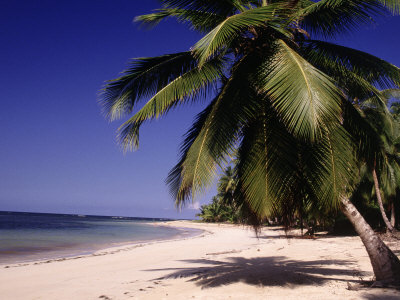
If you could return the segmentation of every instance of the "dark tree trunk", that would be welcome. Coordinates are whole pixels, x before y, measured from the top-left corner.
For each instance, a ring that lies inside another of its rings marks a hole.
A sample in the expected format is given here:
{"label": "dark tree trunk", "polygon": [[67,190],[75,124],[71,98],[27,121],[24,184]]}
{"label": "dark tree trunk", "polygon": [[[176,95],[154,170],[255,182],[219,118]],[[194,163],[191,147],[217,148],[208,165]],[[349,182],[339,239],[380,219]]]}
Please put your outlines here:
{"label": "dark tree trunk", "polygon": [[373,230],[361,215],[356,208],[348,199],[342,198],[341,203],[341,210],[350,221],[361,239],[366,249],[370,259],[377,282],[378,281],[389,284],[400,285],[400,259],[393,253]]}
{"label": "dark tree trunk", "polygon": [[304,229],[303,218],[303,213],[304,212],[300,211],[300,221],[301,233],[302,237],[304,235],[303,233]]}
{"label": "dark tree trunk", "polygon": [[392,232],[393,232],[393,227],[389,221],[385,212],[383,205],[383,203],[380,190],[379,183],[377,176],[377,174],[375,168],[372,171],[376,195],[381,213],[384,221],[387,228],[387,231]]}
{"label": "dark tree trunk", "polygon": [[391,217],[390,222],[393,228],[395,228],[396,224],[395,208],[394,201],[393,197],[392,196],[391,203]]}

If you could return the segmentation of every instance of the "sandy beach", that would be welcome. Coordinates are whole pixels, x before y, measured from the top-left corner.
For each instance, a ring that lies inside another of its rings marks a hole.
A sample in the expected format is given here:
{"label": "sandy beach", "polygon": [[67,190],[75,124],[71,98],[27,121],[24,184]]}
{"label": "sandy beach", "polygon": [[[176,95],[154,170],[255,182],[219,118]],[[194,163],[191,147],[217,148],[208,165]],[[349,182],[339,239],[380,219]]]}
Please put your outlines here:
{"label": "sandy beach", "polygon": [[[388,289],[353,288],[362,280],[367,281],[372,279],[373,274],[366,251],[358,237],[322,237],[315,239],[286,238],[284,232],[278,228],[264,228],[258,238],[251,228],[231,225],[205,224],[186,221],[167,222],[164,225],[191,228],[199,228],[205,230],[202,235],[183,239],[132,245],[100,251],[88,256],[21,264],[0,266],[0,299],[152,299],[389,299],[400,299],[400,291]],[[394,249],[399,245],[389,245]]]}

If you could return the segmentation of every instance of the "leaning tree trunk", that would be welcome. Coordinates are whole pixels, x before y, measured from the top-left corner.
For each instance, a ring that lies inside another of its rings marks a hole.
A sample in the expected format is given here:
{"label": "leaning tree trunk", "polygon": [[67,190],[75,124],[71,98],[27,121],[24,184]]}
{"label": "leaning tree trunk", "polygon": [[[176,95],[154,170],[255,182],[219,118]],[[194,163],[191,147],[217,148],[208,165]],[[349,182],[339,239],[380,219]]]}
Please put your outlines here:
{"label": "leaning tree trunk", "polygon": [[393,227],[388,219],[383,206],[383,202],[381,196],[381,195],[378,178],[377,177],[376,169],[374,168],[372,171],[372,172],[374,183],[376,194],[379,206],[382,216],[383,219],[387,228],[387,231],[392,232],[393,232]]}
{"label": "leaning tree trunk", "polygon": [[370,258],[374,273],[377,281],[390,284],[400,285],[400,259],[393,253],[373,230],[361,215],[353,204],[347,198],[342,198],[341,203],[341,210],[350,221],[361,239],[365,247]]}

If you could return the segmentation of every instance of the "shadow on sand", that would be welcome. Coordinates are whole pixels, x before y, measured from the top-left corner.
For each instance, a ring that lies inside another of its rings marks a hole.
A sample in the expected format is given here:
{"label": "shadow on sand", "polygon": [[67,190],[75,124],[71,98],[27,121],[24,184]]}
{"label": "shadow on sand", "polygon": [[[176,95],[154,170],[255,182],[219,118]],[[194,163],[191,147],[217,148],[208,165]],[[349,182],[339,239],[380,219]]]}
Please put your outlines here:
{"label": "shadow on sand", "polygon": [[349,237],[356,237],[356,235],[352,235],[348,234],[344,235],[337,235],[322,233],[315,233],[317,234],[311,236],[309,235],[292,234],[290,231],[286,233],[283,230],[282,233],[278,235],[262,235],[256,236],[253,238],[262,240],[263,239],[299,239],[308,240],[325,239],[325,240],[329,239],[333,239]]}
{"label": "shadow on sand", "polygon": [[[272,257],[264,257],[248,259],[240,257],[234,257],[230,258],[226,261],[213,260],[209,259],[187,260],[182,261],[190,265],[197,264],[202,266],[193,266],[186,268],[156,269],[173,272],[159,279],[176,278],[187,278],[203,288],[216,287],[233,283],[240,282],[252,285],[271,286],[280,286],[289,285],[293,288],[300,285],[318,285],[331,280],[349,282],[360,282],[360,277],[364,275],[359,272],[354,262],[349,260],[327,260],[301,261],[291,260],[283,256],[276,256]],[[346,280],[341,276],[347,276]],[[155,269],[146,271],[157,271]]]}
{"label": "shadow on sand", "polygon": [[364,298],[368,300],[398,300],[399,298],[399,296],[397,295],[385,295],[381,293],[381,294],[377,296],[376,294],[372,294],[368,295],[369,294],[363,295],[363,299]]}

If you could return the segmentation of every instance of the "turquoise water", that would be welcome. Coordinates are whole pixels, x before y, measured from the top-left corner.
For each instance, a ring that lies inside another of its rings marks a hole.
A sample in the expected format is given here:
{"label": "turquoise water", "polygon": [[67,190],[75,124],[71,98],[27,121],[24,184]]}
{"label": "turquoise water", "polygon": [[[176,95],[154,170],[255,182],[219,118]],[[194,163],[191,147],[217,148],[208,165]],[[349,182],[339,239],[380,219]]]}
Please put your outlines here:
{"label": "turquoise water", "polygon": [[47,214],[6,212],[0,212],[0,264],[4,264],[49,259],[73,256],[84,254],[89,254],[101,249],[127,244],[169,239],[199,234],[201,230],[165,227],[161,223],[162,219],[149,219],[95,216]]}

